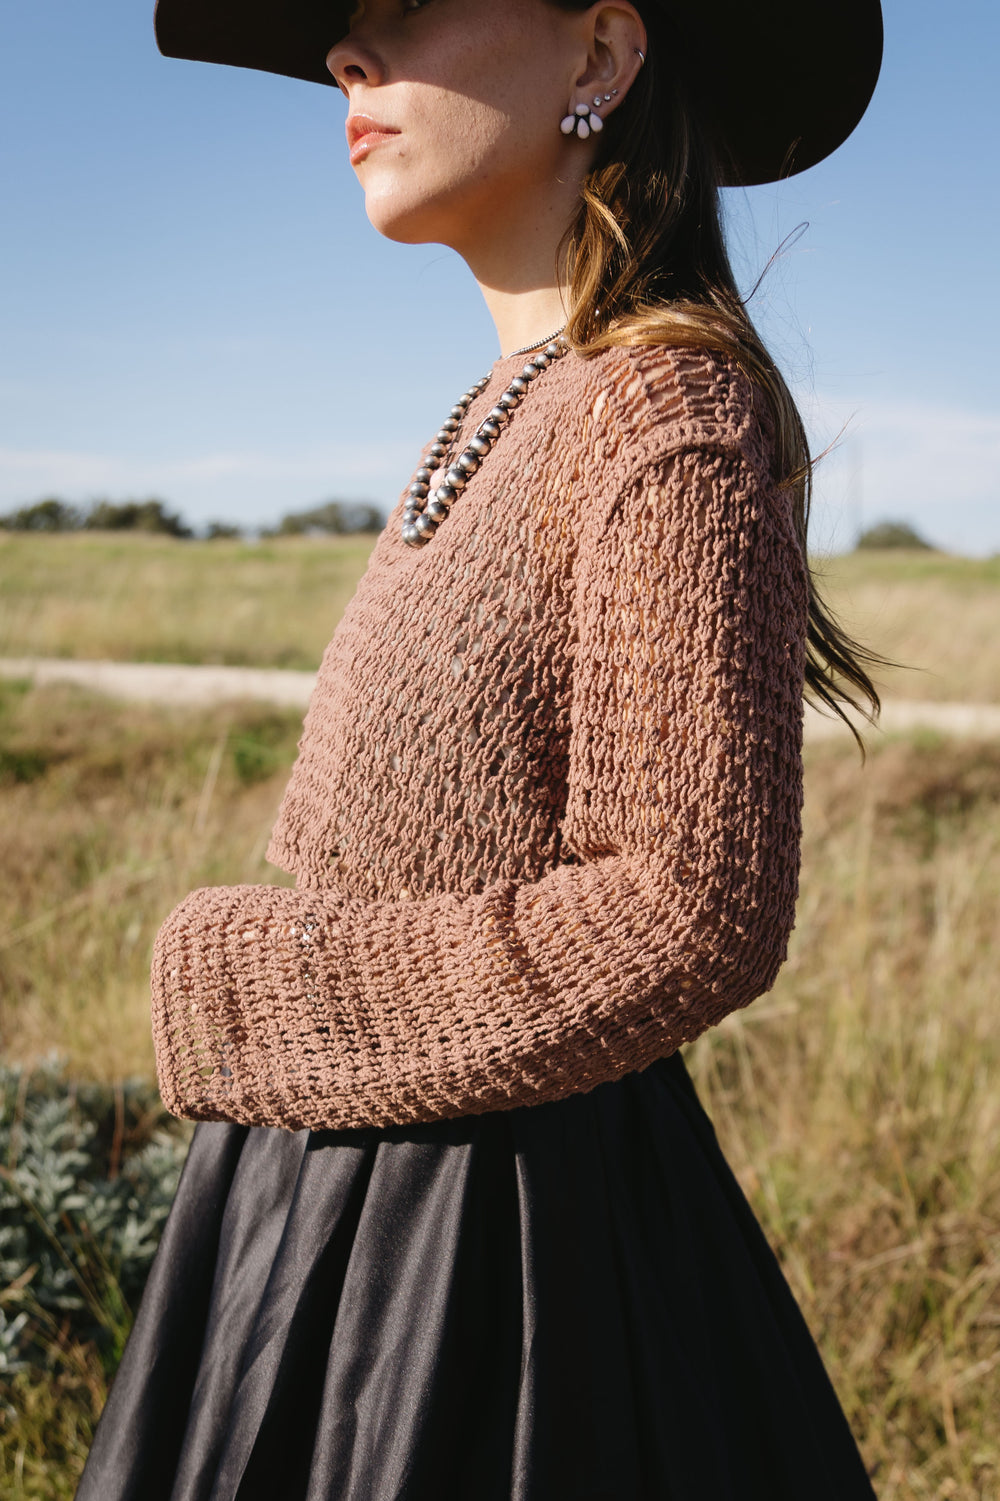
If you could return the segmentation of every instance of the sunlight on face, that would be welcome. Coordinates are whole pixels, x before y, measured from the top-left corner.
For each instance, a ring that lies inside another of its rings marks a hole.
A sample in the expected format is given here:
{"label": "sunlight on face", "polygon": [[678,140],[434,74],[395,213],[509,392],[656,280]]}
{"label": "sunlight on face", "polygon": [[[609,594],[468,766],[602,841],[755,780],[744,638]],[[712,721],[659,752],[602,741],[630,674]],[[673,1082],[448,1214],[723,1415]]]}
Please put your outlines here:
{"label": "sunlight on face", "polygon": [[443,242],[462,252],[527,203],[545,196],[573,162],[579,163],[581,142],[568,141],[558,128],[576,79],[587,63],[580,14],[561,10],[540,0],[362,0],[354,9],[349,34],[328,54],[327,65],[349,101],[348,132],[352,163],[364,189],[367,214],[377,231],[398,242]]}

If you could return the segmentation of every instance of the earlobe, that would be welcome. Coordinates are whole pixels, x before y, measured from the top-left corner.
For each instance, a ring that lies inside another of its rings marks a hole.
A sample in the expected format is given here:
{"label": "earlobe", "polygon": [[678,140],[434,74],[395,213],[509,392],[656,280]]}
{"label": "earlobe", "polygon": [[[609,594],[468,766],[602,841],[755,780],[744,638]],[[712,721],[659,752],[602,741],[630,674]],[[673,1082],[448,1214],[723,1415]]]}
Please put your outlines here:
{"label": "earlobe", "polygon": [[610,103],[618,93],[618,88],[602,95],[595,95],[592,101],[592,107],[584,103],[577,104],[573,110],[561,120],[560,129],[565,136],[574,133],[582,140],[601,131],[604,123],[598,111],[603,104]]}

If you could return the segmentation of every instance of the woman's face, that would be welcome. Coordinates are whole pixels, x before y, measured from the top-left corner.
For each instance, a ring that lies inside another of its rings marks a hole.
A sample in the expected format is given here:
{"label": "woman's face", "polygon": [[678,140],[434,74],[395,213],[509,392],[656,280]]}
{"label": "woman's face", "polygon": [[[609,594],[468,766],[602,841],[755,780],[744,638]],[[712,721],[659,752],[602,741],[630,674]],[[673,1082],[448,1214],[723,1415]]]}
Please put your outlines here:
{"label": "woman's face", "polygon": [[593,14],[563,10],[538,0],[360,0],[347,36],[330,51],[326,64],[349,101],[347,128],[352,163],[365,192],[367,213],[374,227],[390,239],[411,243],[438,242],[465,253],[524,213],[569,179],[578,182],[586,171],[595,143],[560,133],[560,122],[571,105],[597,93]]}

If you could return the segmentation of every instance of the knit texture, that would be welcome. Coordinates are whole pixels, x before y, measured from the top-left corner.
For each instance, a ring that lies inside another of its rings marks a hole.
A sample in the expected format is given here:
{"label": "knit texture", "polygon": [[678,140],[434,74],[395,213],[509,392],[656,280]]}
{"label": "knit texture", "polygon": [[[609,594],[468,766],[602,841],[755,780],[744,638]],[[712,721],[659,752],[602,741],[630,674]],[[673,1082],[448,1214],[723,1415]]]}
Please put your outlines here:
{"label": "knit texture", "polygon": [[[325,654],[268,857],[298,879],[295,890],[251,885],[195,890],[170,916],[157,937],[153,969],[153,1023],[162,1098],[175,1115],[299,1129],[417,1122],[558,1099],[651,1064],[769,988],[786,953],[797,891],[801,802],[801,738],[807,602],[806,575],[788,494],[775,483],[770,444],[748,381],[727,361],[701,352],[646,348],[564,358],[541,376],[428,546],[411,550],[400,539],[401,498]],[[500,360],[462,428],[468,434],[521,366],[524,358]]]}

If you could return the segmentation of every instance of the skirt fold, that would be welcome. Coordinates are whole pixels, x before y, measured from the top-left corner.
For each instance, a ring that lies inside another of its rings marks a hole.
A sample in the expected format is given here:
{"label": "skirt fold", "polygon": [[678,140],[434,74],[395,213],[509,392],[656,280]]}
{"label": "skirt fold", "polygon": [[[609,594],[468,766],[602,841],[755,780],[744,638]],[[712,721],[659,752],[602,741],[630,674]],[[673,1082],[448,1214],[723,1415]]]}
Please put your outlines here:
{"label": "skirt fold", "polygon": [[199,1125],[153,1271],[80,1486],[77,1501],[621,1501],[870,1501],[873,1490],[812,1338],[770,1248],[721,1152],[679,1055],[568,1100],[413,1127],[310,1133]]}

